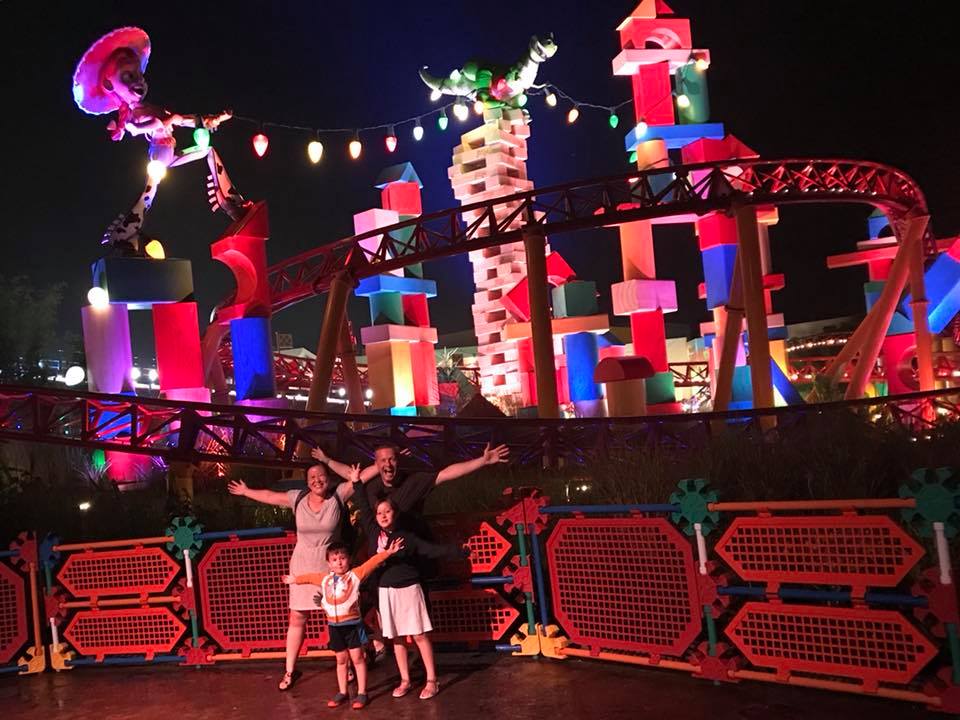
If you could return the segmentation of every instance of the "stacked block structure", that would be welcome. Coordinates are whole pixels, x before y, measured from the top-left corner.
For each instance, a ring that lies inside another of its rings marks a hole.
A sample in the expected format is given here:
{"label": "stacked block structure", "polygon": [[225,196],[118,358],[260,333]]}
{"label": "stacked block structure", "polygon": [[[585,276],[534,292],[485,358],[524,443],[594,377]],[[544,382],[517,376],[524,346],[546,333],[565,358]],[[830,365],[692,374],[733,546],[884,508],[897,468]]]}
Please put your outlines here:
{"label": "stacked block structure", "polygon": [[[394,415],[417,415],[418,409],[435,408],[440,402],[436,368],[435,346],[438,332],[431,326],[427,300],[437,296],[436,282],[423,278],[422,267],[420,263],[362,280],[354,293],[369,300],[371,325],[361,328],[360,335],[366,350],[371,409],[389,412]],[[407,163],[387,168],[381,175],[376,186],[381,192],[381,206],[354,215],[354,227],[357,234],[411,219],[422,213],[421,194],[422,184],[411,164]],[[391,236],[401,250],[412,237],[413,227]],[[382,236],[373,236],[364,246],[371,252],[377,248]]]}
{"label": "stacked block structure", "polygon": [[[631,77],[636,124],[625,137],[625,149],[641,171],[667,167],[676,162],[687,163],[753,157],[758,155],[732,135],[727,135],[722,124],[710,122],[706,74],[710,61],[709,50],[694,48],[689,19],[678,18],[663,0],[645,0],[618,26],[622,51],[613,59],[613,73]],[[704,216],[672,216],[651,221],[638,221],[619,226],[624,280],[612,287],[614,314],[630,316],[634,356],[647,358],[655,374],[645,380],[646,410],[654,414],[681,411],[668,361],[664,314],[677,311],[675,282],[657,278],[653,239],[655,224],[693,224],[699,241],[705,280],[700,292],[714,316],[713,321],[700,326],[711,352],[710,373],[715,384],[718,361],[715,334],[725,321],[737,253],[738,234],[734,218],[715,213]],[[783,287],[783,275],[771,275],[767,226],[778,221],[774,207],[756,213],[761,245],[767,320],[775,346],[770,351],[776,359],[774,375],[786,379],[783,317],[772,312],[771,293]],[[734,387],[750,387],[746,348],[741,336]],[[631,403],[630,398],[616,398],[614,406],[633,412],[640,401]],[[653,180],[655,192],[671,180],[666,172]],[[625,393],[630,386],[623,382],[610,390]],[[747,396],[734,401],[749,402]],[[796,399],[786,387],[783,392]]]}

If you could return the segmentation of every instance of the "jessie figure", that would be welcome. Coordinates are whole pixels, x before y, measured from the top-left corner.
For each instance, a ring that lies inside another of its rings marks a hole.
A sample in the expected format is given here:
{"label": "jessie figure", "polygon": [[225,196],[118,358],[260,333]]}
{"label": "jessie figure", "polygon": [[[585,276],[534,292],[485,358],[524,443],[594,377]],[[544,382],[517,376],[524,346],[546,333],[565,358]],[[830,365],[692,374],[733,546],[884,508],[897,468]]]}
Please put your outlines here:
{"label": "jessie figure", "polygon": [[208,145],[198,145],[182,153],[177,152],[173,129],[177,127],[203,128],[213,131],[232,116],[229,111],[209,116],[177,114],[162,107],[143,102],[149,88],[144,75],[151,52],[150,39],[144,30],[134,27],[124,27],[109,32],[94,43],[78,62],[73,78],[73,95],[76,103],[85,113],[97,115],[117,112],[116,116],[107,126],[111,139],[119,142],[127,134],[144,136],[148,143],[149,162],[145,189],[129,212],[118,217],[105,232],[102,243],[112,245],[122,252],[138,254],[142,253],[140,234],[145,217],[155,198],[158,183],[168,168],[205,158],[209,163],[208,196],[213,210],[221,209],[236,221],[251,204],[244,200],[232,185],[216,152]]}

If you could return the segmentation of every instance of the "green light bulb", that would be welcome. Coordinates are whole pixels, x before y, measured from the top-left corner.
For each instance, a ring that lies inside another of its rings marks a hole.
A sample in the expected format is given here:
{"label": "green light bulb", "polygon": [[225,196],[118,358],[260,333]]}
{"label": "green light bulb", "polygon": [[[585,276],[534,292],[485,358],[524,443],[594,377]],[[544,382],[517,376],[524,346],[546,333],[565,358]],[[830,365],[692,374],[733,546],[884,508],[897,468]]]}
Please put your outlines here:
{"label": "green light bulb", "polygon": [[611,128],[616,129],[619,124],[619,118],[617,114],[611,111],[609,118],[609,124]]}
{"label": "green light bulb", "polygon": [[193,135],[193,139],[195,144],[199,150],[204,150],[208,148],[210,143],[210,131],[202,126],[194,130]]}

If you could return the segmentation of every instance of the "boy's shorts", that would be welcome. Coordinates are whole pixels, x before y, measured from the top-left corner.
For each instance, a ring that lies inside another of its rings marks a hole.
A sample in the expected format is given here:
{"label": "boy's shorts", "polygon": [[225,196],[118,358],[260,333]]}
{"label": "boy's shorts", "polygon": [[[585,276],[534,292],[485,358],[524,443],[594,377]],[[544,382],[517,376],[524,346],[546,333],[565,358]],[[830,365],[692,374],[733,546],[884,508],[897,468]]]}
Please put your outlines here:
{"label": "boy's shorts", "polygon": [[350,649],[359,648],[366,644],[368,640],[365,626],[362,621],[355,621],[355,622],[328,625],[329,644],[329,648],[335,652],[340,652]]}

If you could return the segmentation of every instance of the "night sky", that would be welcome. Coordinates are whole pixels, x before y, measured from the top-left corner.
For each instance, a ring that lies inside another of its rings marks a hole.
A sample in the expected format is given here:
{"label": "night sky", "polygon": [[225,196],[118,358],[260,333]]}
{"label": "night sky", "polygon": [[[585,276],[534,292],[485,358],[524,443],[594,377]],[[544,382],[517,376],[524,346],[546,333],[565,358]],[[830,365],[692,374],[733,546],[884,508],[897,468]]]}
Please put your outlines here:
{"label": "night sky", "polygon": [[[6,0],[0,3],[0,50],[4,71],[0,263],[5,275],[27,274],[39,284],[67,283],[61,328],[79,332],[79,310],[90,284],[89,266],[103,252],[98,239],[113,217],[127,210],[142,189],[146,144],[140,137],[113,144],[104,129],[108,118],[83,115],[69,92],[74,65],[87,47],[103,33],[125,24],[143,27],[152,37],[148,100],[184,114],[232,109],[239,115],[314,127],[353,127],[379,124],[428,112],[433,106],[416,72],[424,63],[441,75],[474,55],[509,63],[516,59],[533,33],[554,31],[560,50],[539,75],[580,100],[612,105],[629,98],[630,79],[611,75],[611,60],[620,49],[615,28],[636,4],[627,0],[492,3],[408,2],[55,3]],[[938,236],[960,233],[956,124],[958,59],[954,25],[913,3],[901,3],[896,13],[882,12],[876,3],[732,2],[674,0],[676,14],[692,19],[695,46],[712,50],[709,78],[712,117],[765,157],[840,156],[887,162],[911,174],[926,192]],[[324,161],[312,167],[305,154],[310,135],[268,127],[270,153],[257,160],[249,144],[256,127],[232,120],[213,139],[233,179],[247,198],[268,200],[273,234],[267,248],[270,262],[351,234],[353,213],[380,205],[373,181],[384,166],[410,160],[423,181],[426,212],[456,205],[446,176],[452,147],[466,127],[453,119],[443,134],[430,118],[423,142],[414,145],[410,124],[397,128],[400,149],[390,157],[383,148],[382,132],[366,134],[361,162],[347,158],[348,135],[326,136]],[[772,235],[774,271],[787,273],[787,287],[774,301],[790,323],[862,312],[863,270],[825,271],[824,257],[849,250],[865,235],[865,207],[785,208]],[[206,209],[203,162],[173,170],[164,182],[145,229],[175,256],[192,259],[202,327],[213,305],[229,293],[233,276],[209,257],[209,246],[229,223]],[[586,112],[572,128],[565,123],[566,106],[547,110],[541,98],[533,98],[529,175],[540,186],[628,170],[622,136],[634,118],[628,107],[616,132],[601,112]],[[691,230],[672,229],[658,236],[658,276],[677,279],[681,309],[670,320],[693,326],[709,317],[694,291],[702,272]],[[440,333],[471,327],[472,274],[466,256],[427,265],[427,276],[437,279],[441,298],[430,303]],[[549,238],[584,279],[594,279],[603,287],[621,278],[615,232],[602,230]],[[314,299],[274,317],[274,330],[294,332],[295,344],[315,347],[323,301]],[[140,312],[133,325],[135,352],[151,354],[149,314]],[[356,325],[367,324],[366,301],[354,298],[349,309]],[[187,128],[177,137],[181,147],[191,144]]]}

